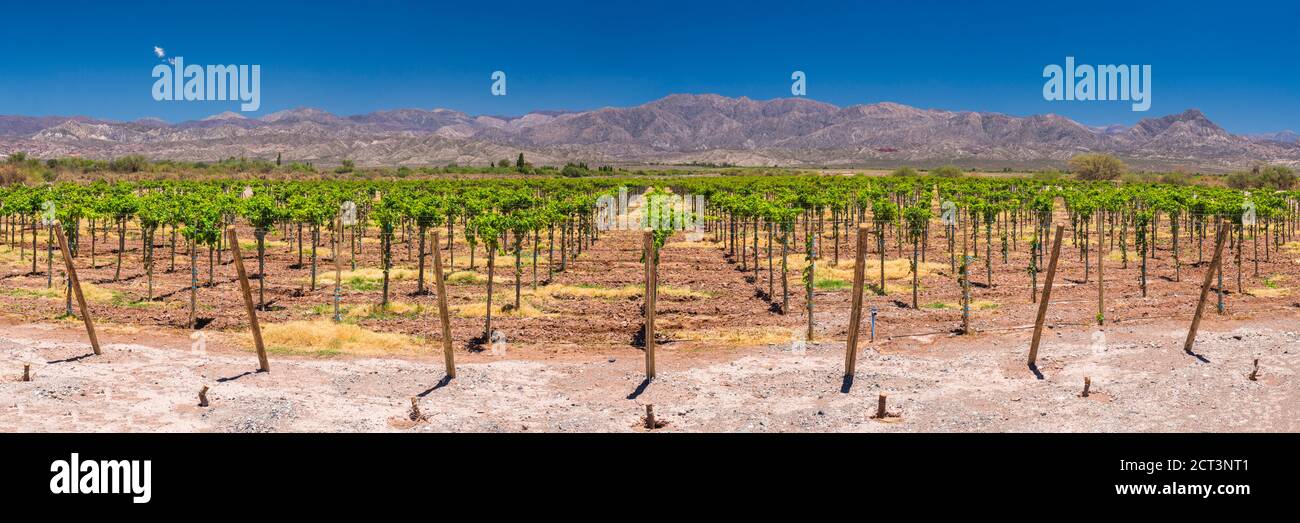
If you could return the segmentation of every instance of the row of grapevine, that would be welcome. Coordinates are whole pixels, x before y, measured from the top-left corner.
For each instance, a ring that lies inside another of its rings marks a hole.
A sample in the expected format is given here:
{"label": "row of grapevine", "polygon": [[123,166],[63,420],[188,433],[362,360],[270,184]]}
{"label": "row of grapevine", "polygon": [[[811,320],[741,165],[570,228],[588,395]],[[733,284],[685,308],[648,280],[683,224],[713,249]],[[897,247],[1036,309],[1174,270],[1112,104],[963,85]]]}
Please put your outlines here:
{"label": "row of grapevine", "polygon": [[[389,271],[394,265],[394,243],[399,238],[418,267],[417,293],[427,293],[425,238],[430,230],[445,227],[450,270],[457,269],[454,246],[458,239],[470,247],[467,269],[477,269],[482,252],[488,287],[483,336],[490,336],[498,253],[513,256],[514,308],[520,307],[524,256],[532,256],[532,287],[539,285],[538,260],[545,248],[549,279],[600,236],[596,215],[599,198],[624,186],[643,191],[652,203],[656,194],[699,194],[708,201],[705,219],[708,230],[780,314],[790,313],[790,255],[803,255],[806,305],[811,320],[818,259],[839,265],[842,247],[852,245],[859,224],[868,226],[880,271],[871,286],[877,294],[886,295],[885,264],[888,251],[911,262],[911,308],[918,308],[918,265],[939,254],[929,252],[932,229],[943,235],[949,268],[962,289],[965,309],[973,278],[985,287],[994,287],[993,264],[1009,264],[1011,251],[1028,250],[1031,298],[1037,295],[1038,277],[1053,220],[1063,214],[1083,266],[1085,283],[1091,276],[1094,245],[1109,241],[1103,250],[1119,249],[1121,266],[1138,263],[1140,287],[1145,294],[1150,263],[1160,261],[1159,241],[1169,239],[1169,263],[1177,282],[1185,265],[1204,262],[1205,240],[1222,227],[1230,227],[1238,293],[1242,290],[1243,255],[1249,245],[1254,274],[1296,236],[1300,193],[1277,191],[1246,192],[1214,187],[1067,181],[1044,182],[1025,178],[957,178],[834,176],[727,176],[721,177],[292,182],[248,181],[164,181],[16,186],[0,189],[0,235],[25,258],[30,244],[32,273],[38,273],[36,249],[41,226],[56,220],[63,224],[73,256],[86,256],[80,246],[88,240],[92,266],[100,243],[116,239],[114,280],[120,279],[128,227],[140,230],[140,257],[148,282],[146,300],[155,299],[153,283],[158,246],[168,248],[169,271],[175,270],[177,251],[189,257],[192,323],[200,281],[201,251],[206,250],[207,285],[214,284],[214,267],[229,251],[221,230],[234,224],[251,228],[256,244],[259,307],[265,307],[266,236],[277,228],[299,260],[295,267],[310,270],[309,290],[317,289],[318,248],[331,244],[336,259],[346,254],[354,270],[358,253],[368,241],[377,245],[383,282],[380,305],[390,301]],[[972,261],[981,263],[984,275],[972,276]],[[655,238],[660,246],[668,233],[662,230]],[[355,219],[341,219],[350,205]]]}

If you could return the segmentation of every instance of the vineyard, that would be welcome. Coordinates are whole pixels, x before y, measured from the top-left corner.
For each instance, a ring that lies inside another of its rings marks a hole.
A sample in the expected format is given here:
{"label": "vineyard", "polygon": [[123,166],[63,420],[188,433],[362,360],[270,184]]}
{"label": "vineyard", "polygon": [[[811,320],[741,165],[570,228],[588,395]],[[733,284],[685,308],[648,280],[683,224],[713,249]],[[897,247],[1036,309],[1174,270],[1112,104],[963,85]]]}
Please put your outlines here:
{"label": "vineyard", "polygon": [[[1265,316],[1300,306],[1292,291],[1300,276],[1300,191],[1243,191],[1216,187],[1033,179],[786,175],[362,181],[162,181],[14,186],[0,190],[0,259],[8,268],[0,278],[0,296],[10,317],[23,321],[81,321],[56,232],[62,232],[90,313],[104,328],[149,329],[233,340],[243,351],[255,348],[233,257],[239,252],[265,348],[272,358],[371,356],[442,359],[443,346],[468,361],[594,354],[647,358],[646,376],[654,376],[653,350],[673,355],[674,364],[658,373],[687,370],[690,357],[762,348],[794,352],[860,340],[859,347],[917,347],[939,338],[1015,337],[1023,354],[1048,285],[1053,289],[1041,316],[1048,329],[1096,329],[1153,322],[1191,323],[1202,291],[1207,289],[1206,320]],[[1055,368],[1049,339],[1034,373]],[[1220,237],[1223,247],[1217,273],[1210,272]],[[707,203],[700,208],[688,205],[697,194]]]}

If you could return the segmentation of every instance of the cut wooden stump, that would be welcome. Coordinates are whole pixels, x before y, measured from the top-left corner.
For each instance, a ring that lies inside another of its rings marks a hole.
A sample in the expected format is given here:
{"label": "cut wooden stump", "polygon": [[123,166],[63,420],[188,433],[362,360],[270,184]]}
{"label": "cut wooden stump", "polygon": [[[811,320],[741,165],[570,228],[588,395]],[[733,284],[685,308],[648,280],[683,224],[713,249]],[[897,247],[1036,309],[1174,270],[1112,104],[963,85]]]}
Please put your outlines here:
{"label": "cut wooden stump", "polygon": [[[30,364],[24,364],[23,374],[22,379],[23,382],[31,382],[30,369]],[[1254,378],[1252,373],[1252,375],[1252,381]]]}
{"label": "cut wooden stump", "polygon": [[209,387],[205,385],[201,389],[198,394],[199,400],[199,407],[209,407],[209,402],[207,396],[207,394]]}
{"label": "cut wooden stump", "polygon": [[408,416],[411,421],[420,421],[425,419],[424,415],[421,413],[418,402],[418,397],[410,397],[410,410]]}
{"label": "cut wooden stump", "polygon": [[652,430],[661,428],[667,425],[667,422],[656,419],[653,409],[653,404],[646,404],[646,415],[641,420],[641,427],[647,430]]}
{"label": "cut wooden stump", "polygon": [[883,393],[879,393],[876,409],[876,411],[870,418],[878,421],[893,422],[899,421],[900,415],[898,412],[889,412],[887,409],[887,394]]}
{"label": "cut wooden stump", "polygon": [[1085,398],[1089,396],[1090,392],[1090,377],[1084,376],[1084,386],[1082,392],[1079,396]]}
{"label": "cut wooden stump", "polygon": [[1257,357],[1253,362],[1253,369],[1247,378],[1251,381],[1257,381],[1259,369],[1258,361],[1259,361]]}

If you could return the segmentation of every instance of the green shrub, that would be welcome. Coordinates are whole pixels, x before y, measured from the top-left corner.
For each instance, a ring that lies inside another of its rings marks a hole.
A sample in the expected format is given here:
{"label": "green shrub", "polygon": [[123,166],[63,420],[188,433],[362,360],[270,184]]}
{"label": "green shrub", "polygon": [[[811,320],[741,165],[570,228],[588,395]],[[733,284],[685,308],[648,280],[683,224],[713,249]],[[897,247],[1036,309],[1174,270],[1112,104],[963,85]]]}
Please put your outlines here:
{"label": "green shrub", "polygon": [[1096,153],[1078,154],[1070,160],[1070,165],[1079,180],[1113,180],[1119,178],[1127,170],[1127,166],[1117,158],[1111,155]]}
{"label": "green shrub", "polygon": [[1032,179],[1045,182],[1054,182],[1059,180],[1065,175],[1057,170],[1047,170],[1036,172],[1032,175]]}
{"label": "green shrub", "polygon": [[948,178],[955,178],[963,176],[963,171],[958,167],[954,165],[946,165],[934,169],[930,171],[930,174],[937,177]]}

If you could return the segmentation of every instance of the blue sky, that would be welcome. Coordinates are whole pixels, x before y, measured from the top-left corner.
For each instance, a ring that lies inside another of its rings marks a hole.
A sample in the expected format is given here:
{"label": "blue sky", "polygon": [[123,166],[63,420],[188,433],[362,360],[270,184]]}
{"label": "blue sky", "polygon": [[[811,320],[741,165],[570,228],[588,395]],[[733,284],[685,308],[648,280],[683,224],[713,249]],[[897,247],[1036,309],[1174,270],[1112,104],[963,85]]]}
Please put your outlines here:
{"label": "blue sky", "polygon": [[[1088,124],[1130,123],[1195,107],[1232,132],[1248,133],[1300,128],[1300,2],[1021,2],[812,2],[786,1],[651,2],[483,1],[446,3],[410,2],[288,2],[227,0],[219,2],[133,2],[130,7],[109,2],[15,3],[5,6],[6,26],[0,33],[0,114],[83,115],[122,120],[151,116],[175,122],[238,109],[238,102],[158,102],[150,97],[155,44],[193,64],[260,64],[262,72],[261,114],[306,105],[345,115],[405,107],[458,109],[473,114],[517,115],[534,110],[636,105],[673,93],[709,93],[765,99],[790,96],[790,72],[806,71],[809,98],[841,105],[890,101],[926,108],[990,111],[1014,114],[1058,113]],[[1152,107],[1147,113],[1133,112],[1126,102],[1047,102],[1042,97],[1044,65],[1062,64],[1067,55],[1084,64],[1151,64],[1153,71]],[[508,73],[508,96],[490,96],[490,74],[497,69]]]}

